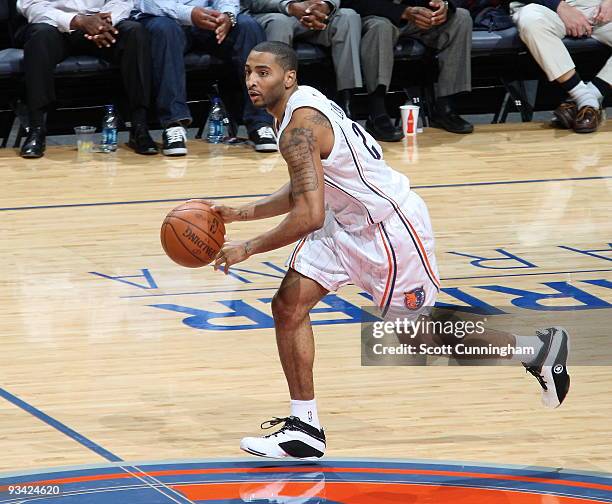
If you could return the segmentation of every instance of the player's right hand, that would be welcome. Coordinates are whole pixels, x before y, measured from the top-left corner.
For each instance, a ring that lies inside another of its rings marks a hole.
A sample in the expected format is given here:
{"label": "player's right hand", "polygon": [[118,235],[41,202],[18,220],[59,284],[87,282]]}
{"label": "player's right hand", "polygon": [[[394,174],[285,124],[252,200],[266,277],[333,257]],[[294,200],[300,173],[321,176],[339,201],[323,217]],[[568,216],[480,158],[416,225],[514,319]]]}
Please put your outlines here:
{"label": "player's right hand", "polygon": [[247,220],[243,216],[243,211],[237,208],[224,205],[215,202],[211,200],[201,199],[191,199],[187,201],[189,202],[194,201],[208,205],[212,211],[216,212],[222,219],[225,224],[241,220]]}

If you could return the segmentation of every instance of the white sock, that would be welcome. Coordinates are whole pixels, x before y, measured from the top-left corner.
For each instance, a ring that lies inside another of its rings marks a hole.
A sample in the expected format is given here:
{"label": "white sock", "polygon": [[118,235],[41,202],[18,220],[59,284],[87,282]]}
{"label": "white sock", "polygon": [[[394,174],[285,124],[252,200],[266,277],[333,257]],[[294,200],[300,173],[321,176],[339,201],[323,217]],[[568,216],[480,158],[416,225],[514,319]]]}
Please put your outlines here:
{"label": "white sock", "polygon": [[591,93],[595,95],[598,101],[600,106],[601,106],[604,97],[603,96],[598,88],[591,82],[587,83],[589,84],[585,84]]}
{"label": "white sock", "polygon": [[291,416],[296,416],[302,421],[318,429],[321,428],[318,417],[317,408],[315,399],[306,401],[300,400],[291,400]]}
{"label": "white sock", "polygon": [[599,108],[599,102],[596,94],[592,92],[590,88],[581,80],[580,83],[570,90],[569,93],[573,100],[576,102],[578,109],[580,109],[586,106],[591,106],[595,108]]}
{"label": "white sock", "polygon": [[524,352],[528,351],[524,349],[531,348],[533,353],[524,353],[522,355],[519,353],[513,354],[512,360],[519,361],[529,365],[536,359],[544,344],[537,336],[525,336],[515,335],[516,343],[516,348],[521,348]]}

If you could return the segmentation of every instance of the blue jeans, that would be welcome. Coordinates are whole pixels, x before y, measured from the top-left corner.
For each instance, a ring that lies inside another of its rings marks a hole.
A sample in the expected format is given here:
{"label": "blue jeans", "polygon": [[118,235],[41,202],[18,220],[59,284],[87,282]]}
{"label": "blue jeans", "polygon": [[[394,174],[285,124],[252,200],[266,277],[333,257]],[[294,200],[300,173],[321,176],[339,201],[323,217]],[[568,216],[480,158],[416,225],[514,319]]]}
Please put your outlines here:
{"label": "blue jeans", "polygon": [[217,44],[215,33],[192,26],[182,26],[172,18],[160,16],[147,16],[138,19],[145,27],[150,34],[151,42],[153,85],[159,119],[164,128],[173,123],[180,122],[191,122],[191,114],[186,102],[186,86],[184,54],[191,50],[209,53],[222,59],[233,66],[243,83],[244,107],[242,118],[249,132],[263,125],[271,125],[273,121],[270,115],[264,110],[255,108],[248,95],[244,81],[244,66],[251,49],[259,43],[265,41],[265,33],[259,24],[248,15],[238,14],[236,24],[222,44]]}

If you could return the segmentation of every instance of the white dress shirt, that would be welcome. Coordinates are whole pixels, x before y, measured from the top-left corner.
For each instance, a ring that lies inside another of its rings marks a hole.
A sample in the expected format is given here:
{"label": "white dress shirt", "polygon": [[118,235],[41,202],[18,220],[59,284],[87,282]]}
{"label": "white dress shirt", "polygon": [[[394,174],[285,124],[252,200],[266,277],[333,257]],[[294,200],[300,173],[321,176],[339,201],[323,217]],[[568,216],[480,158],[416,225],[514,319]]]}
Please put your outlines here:
{"label": "white dress shirt", "polygon": [[113,26],[119,23],[119,22],[128,18],[134,5],[133,0],[17,0],[17,8],[21,14],[26,17],[29,23],[46,23],[56,27],[62,32],[69,32],[72,19],[79,14],[92,14],[102,12],[111,12]]}

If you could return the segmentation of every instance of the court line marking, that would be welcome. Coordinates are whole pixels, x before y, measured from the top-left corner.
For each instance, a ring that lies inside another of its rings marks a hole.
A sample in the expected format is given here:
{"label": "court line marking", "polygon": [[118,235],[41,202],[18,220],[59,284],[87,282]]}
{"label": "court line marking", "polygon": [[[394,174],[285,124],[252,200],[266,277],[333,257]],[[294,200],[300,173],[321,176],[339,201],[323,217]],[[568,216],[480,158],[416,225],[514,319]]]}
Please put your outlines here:
{"label": "court line marking", "polygon": [[[480,472],[493,471],[489,474],[495,474],[495,471],[508,471],[512,474],[525,475],[544,472],[570,477],[574,476],[601,479],[604,484],[612,484],[612,474],[607,472],[533,465],[500,464],[462,460],[443,460],[403,458],[361,457],[334,457],[320,460],[315,464],[309,461],[289,460],[273,460],[275,467],[287,467],[291,469],[295,467],[352,467],[356,464],[382,464],[404,467],[415,465],[424,466],[428,468],[445,470],[459,466],[462,470],[468,468]],[[249,467],[268,467],[271,462],[249,457],[220,457],[216,458],[197,458],[158,460],[147,460],[127,461],[130,466],[142,466],[167,467],[178,464],[190,465],[201,464],[213,465],[218,468],[230,468],[237,464],[245,464]],[[59,473],[75,471],[87,471],[97,469],[111,469],[127,464],[123,462],[116,462],[47,467],[21,471],[0,472],[0,480],[12,477],[44,476]]]}
{"label": "court line marking", "polygon": [[[37,418],[80,444],[111,462],[124,462],[121,458],[109,451],[57,420],[2,388],[0,388],[0,396],[9,402]],[[120,469],[126,472],[132,476],[142,481],[147,485],[168,498],[177,504],[194,503],[176,490],[171,488],[139,468],[134,466],[127,465],[119,465]],[[180,497],[183,500],[178,500],[159,489],[150,482],[145,480],[138,474],[130,470],[130,468],[149,478],[159,485],[165,488],[170,492]]]}
{"label": "court line marking", "polygon": [[85,447],[111,462],[123,462],[123,459],[112,453],[96,443],[40,410],[7,391],[3,388],[0,388],[0,396],[9,402],[18,407],[59,431]]}
{"label": "court line marking", "polygon": [[138,475],[129,470],[127,467],[121,466],[122,470],[142,481],[150,487],[163,495],[168,498],[172,501],[178,504],[183,504],[186,502],[190,504],[195,504],[194,502],[185,496],[177,490],[169,487],[168,486],[139,468],[134,466],[128,466],[149,478],[162,487],[168,490],[183,500],[177,500],[172,496],[167,494],[159,488],[150,482],[142,478]]}
{"label": "court line marking", "polygon": [[[570,497],[588,502],[612,502],[608,497],[579,494],[578,492],[572,493],[567,490],[564,491],[557,487],[568,486],[561,483],[557,485],[551,484],[553,489],[534,488],[530,486],[513,485],[502,477],[497,480],[497,484],[478,484],[470,483],[470,479],[480,479],[468,477],[458,479],[441,482],[436,480],[425,479],[420,481],[410,481],[389,478],[384,480],[364,478],[354,481],[343,481],[337,480],[325,481],[325,483],[336,484],[370,483],[385,485],[391,484],[417,486],[453,487],[500,491],[505,491],[554,496]],[[39,496],[25,500],[19,498],[0,501],[0,503],[9,503],[28,502],[51,497],[60,497],[133,490],[142,490],[152,485],[148,484],[146,486],[140,485],[109,487],[103,487],[73,490],[50,496]],[[185,499],[191,504],[196,504],[172,487],[217,485],[226,484],[247,483],[254,481],[261,483],[271,482],[270,480],[258,478],[252,480],[241,478],[234,479],[228,478],[223,480],[202,480],[178,481],[166,484],[159,482],[161,486],[178,493],[181,498]],[[303,479],[299,481],[305,483],[320,481],[315,479],[309,480]],[[171,498],[174,502],[178,502],[157,488],[153,487],[165,496]],[[346,469],[350,473],[350,468]],[[138,477],[142,481],[147,482]]]}
{"label": "court line marking", "polygon": [[[529,276],[533,276],[586,273],[605,272],[610,272],[612,269],[597,269],[593,270],[585,270],[565,271],[541,273],[527,273],[517,274],[495,275],[472,276],[460,277],[451,277],[441,278],[442,281],[457,280],[467,280],[471,279],[476,280],[481,279],[510,277]],[[121,299],[159,297],[189,295],[208,294],[227,293],[274,290],[279,287],[274,287],[239,289],[216,290],[208,291],[197,291],[173,293],[162,294],[158,293],[154,294],[144,294],[138,295],[120,296]]]}
{"label": "court line marking", "polygon": [[[266,197],[271,194],[245,194],[243,195],[209,196],[200,198],[196,196],[182,198],[122,201],[85,203],[62,204],[50,205],[39,205],[16,207],[1,207],[0,211],[15,211],[64,208],[83,207],[106,206],[160,203],[181,202],[195,198],[202,199],[219,200],[245,198]],[[453,188],[503,185],[522,184],[577,181],[582,181],[612,179],[612,175],[608,176],[573,177],[563,178],[537,179],[512,180],[508,181],[494,181],[472,182],[448,184],[416,185],[411,187],[411,189],[430,189]]]}

